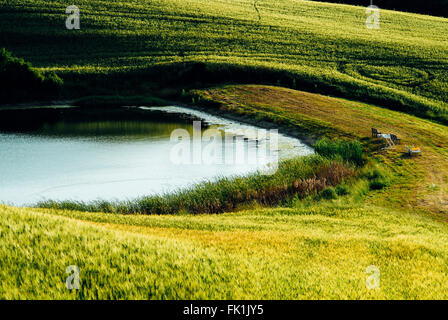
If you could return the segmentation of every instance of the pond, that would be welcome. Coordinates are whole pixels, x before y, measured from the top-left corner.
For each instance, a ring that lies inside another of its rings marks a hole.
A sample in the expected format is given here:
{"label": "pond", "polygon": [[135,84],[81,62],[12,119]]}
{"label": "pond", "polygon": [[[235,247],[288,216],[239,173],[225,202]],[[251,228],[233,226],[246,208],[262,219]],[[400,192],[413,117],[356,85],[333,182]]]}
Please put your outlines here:
{"label": "pond", "polygon": [[[105,200],[131,200],[142,196],[167,193],[204,181],[229,176],[242,175],[265,168],[277,160],[295,156],[310,154],[314,151],[299,140],[279,134],[276,139],[275,147],[262,148],[262,141],[274,140],[268,133],[265,138],[252,137],[247,133],[260,132],[258,128],[183,107],[126,107],[113,109],[93,110],[61,106],[0,111],[0,203],[20,206],[31,205],[43,200],[71,200],[80,201]],[[221,132],[223,137],[230,136],[209,153],[214,161],[208,161],[197,154],[203,155]],[[204,139],[207,130],[215,134],[209,139]],[[243,161],[237,161],[238,154],[245,154]],[[176,140],[173,131],[181,134]]]}

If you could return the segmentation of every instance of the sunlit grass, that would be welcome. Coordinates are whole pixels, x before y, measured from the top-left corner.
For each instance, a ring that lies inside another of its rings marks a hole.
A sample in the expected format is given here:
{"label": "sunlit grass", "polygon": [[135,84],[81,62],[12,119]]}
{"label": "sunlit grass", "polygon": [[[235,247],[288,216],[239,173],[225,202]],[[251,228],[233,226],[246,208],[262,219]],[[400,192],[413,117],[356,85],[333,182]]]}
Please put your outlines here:
{"label": "sunlit grass", "polygon": [[[0,207],[0,227],[4,241],[0,242],[1,272],[0,298],[72,298],[205,299],[256,299],[343,298],[404,299],[447,298],[447,227],[432,220],[373,207],[363,207],[328,203],[328,205],[314,205],[302,208],[259,210],[221,215],[147,216],[125,216],[109,214]],[[65,288],[65,267],[78,264],[80,270],[81,290],[72,292]],[[381,285],[379,290],[368,290],[365,285],[366,267],[376,265],[381,270]]]}
{"label": "sunlit grass", "polygon": [[[213,78],[225,73],[224,80],[238,82],[246,78],[261,82],[280,83],[287,86],[322,92],[384,105],[391,108],[447,122],[448,78],[446,65],[448,32],[447,19],[385,10],[381,10],[381,30],[367,30],[365,8],[316,2],[286,0],[257,2],[261,18],[260,20],[251,0],[211,0],[77,1],[81,16],[81,30],[65,30],[65,8],[73,3],[69,1],[13,0],[6,3],[0,20],[1,38],[6,48],[45,71],[55,70],[66,80],[70,94],[100,94],[91,90],[92,86],[104,94],[114,94],[119,91],[132,95],[148,93],[148,88],[164,81],[165,86],[187,86],[195,83],[197,79],[179,79],[179,68],[169,66],[191,62],[205,63],[210,68],[209,75],[200,76],[198,81],[219,80]],[[159,72],[149,70],[161,64],[169,67]],[[262,70],[269,70],[284,73],[273,75]],[[251,69],[258,70],[258,75],[249,73]],[[125,75],[134,79],[123,81]]]}
{"label": "sunlit grass", "polygon": [[[232,202],[228,209],[222,202],[217,212],[242,210],[218,215],[186,214],[185,208],[165,206],[163,213],[180,212],[176,215],[126,215],[74,211],[69,209],[120,212],[108,204],[56,204],[57,209],[43,209],[0,207],[0,298],[13,299],[377,299],[448,299],[448,234],[445,213],[448,205],[448,132],[445,126],[407,114],[411,113],[442,121],[446,118],[448,98],[447,43],[448,36],[447,19],[382,10],[380,31],[365,29],[365,8],[291,0],[259,1],[260,20],[250,0],[77,1],[81,11],[81,31],[65,30],[65,9],[71,1],[14,0],[4,3],[0,14],[1,44],[45,72],[56,71],[71,87],[74,94],[95,91],[95,96],[81,102],[111,101],[107,96],[128,93],[138,103],[151,102],[152,81],[165,80],[173,85],[186,73],[184,86],[196,71],[188,63],[200,63],[200,76],[229,75],[228,81],[268,81],[296,89],[322,92],[383,104],[397,112],[362,103],[276,87],[258,86],[227,86],[193,92],[191,98],[200,99],[204,106],[259,121],[267,121],[293,134],[360,140],[371,161],[356,177],[322,193],[276,203],[280,208],[260,208],[268,203]],[[228,194],[210,184],[192,190],[173,200],[188,200],[187,209],[207,207],[213,197],[223,200],[237,196],[234,181],[224,181]],[[397,134],[404,144],[390,150],[379,150],[370,136],[371,127]],[[70,265],[80,266],[81,290],[70,292],[65,286],[65,268]],[[365,285],[367,266],[376,265],[381,272],[380,290],[368,290]],[[425,155],[416,159],[404,158],[403,153],[407,144],[421,147]],[[310,178],[312,171],[306,170],[295,176],[287,176],[288,186],[295,186],[295,178]],[[124,208],[126,213],[144,213],[151,203],[147,200],[139,207]],[[265,186],[284,187],[281,180],[271,180]],[[245,182],[248,192],[261,180],[256,180]],[[157,198],[155,207],[165,203],[165,198]],[[122,86],[108,87],[111,82]]]}

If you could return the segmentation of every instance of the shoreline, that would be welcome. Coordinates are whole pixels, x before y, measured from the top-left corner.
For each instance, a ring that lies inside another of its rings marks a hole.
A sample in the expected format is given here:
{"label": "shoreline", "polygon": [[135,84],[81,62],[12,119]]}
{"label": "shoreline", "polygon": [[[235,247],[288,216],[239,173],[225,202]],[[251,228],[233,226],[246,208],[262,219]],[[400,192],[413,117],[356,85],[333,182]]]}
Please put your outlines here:
{"label": "shoreline", "polygon": [[222,117],[233,121],[237,121],[246,124],[259,128],[264,129],[278,129],[280,133],[291,138],[294,138],[299,140],[307,146],[312,147],[318,139],[315,137],[311,137],[312,133],[307,134],[307,133],[303,131],[298,129],[294,129],[267,121],[258,121],[252,117],[246,116],[239,116],[234,113],[217,109],[207,108],[202,106],[196,105],[192,105],[183,103],[181,106],[208,113],[213,115]]}
{"label": "shoreline", "polygon": [[[167,100],[167,105],[161,107],[175,106],[187,108],[198,111],[209,113],[210,115],[219,116],[228,120],[235,121],[262,129],[270,130],[273,129],[278,129],[279,133],[291,138],[299,139],[303,143],[309,147],[312,147],[318,139],[317,137],[313,136],[313,133],[307,133],[298,129],[294,129],[267,121],[258,121],[251,117],[238,115],[234,113],[213,108],[208,108],[204,106],[191,104],[176,100]],[[124,108],[129,108],[152,107],[152,105],[137,105],[134,103],[125,104],[124,102],[122,106],[111,105],[107,107],[103,106],[93,107],[77,106],[76,102],[85,98],[75,99],[77,100],[46,101],[18,104],[0,105],[0,113],[3,111],[20,111],[44,109],[64,109],[77,108],[102,110],[110,110]],[[193,120],[197,120],[194,116],[184,115]]]}

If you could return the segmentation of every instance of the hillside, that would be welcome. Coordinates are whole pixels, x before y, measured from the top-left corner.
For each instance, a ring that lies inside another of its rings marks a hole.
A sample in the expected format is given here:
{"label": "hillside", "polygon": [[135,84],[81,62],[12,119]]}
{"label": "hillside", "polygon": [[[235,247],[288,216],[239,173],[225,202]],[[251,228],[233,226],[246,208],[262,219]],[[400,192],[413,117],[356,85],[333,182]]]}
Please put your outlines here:
{"label": "hillside", "polygon": [[[366,148],[374,147],[369,154],[370,158],[390,168],[396,177],[395,183],[388,190],[375,195],[370,201],[385,207],[396,207],[415,212],[422,210],[434,213],[448,213],[448,141],[448,131],[445,126],[436,124],[416,117],[366,104],[283,88],[247,85],[248,86],[229,86],[196,91],[205,105],[219,106],[221,112],[237,113],[242,118],[263,119],[295,134],[299,133],[325,135],[332,137],[347,137],[364,141]],[[402,143],[389,150],[380,150],[371,137],[371,127],[377,128],[383,132],[392,132],[402,138]],[[406,146],[419,146],[424,152],[424,157],[410,159],[405,156]]]}
{"label": "hillside", "polygon": [[[447,19],[383,10],[381,17],[381,30],[368,30],[365,25],[366,17],[365,8],[315,2],[286,0],[274,1],[257,1],[255,10],[253,1],[247,0],[212,1],[208,0],[106,1],[79,1],[81,30],[66,30],[65,25],[67,1],[13,0],[1,2],[0,23],[0,43],[13,53],[45,71],[55,71],[66,80],[66,95],[77,97],[90,94],[126,94],[145,93],[162,94],[169,87],[182,88],[201,83],[226,81],[260,83],[278,83],[285,86],[370,102],[446,122],[448,97],[447,67],[448,45]],[[187,62],[204,63],[203,67],[191,70]]]}
{"label": "hillside", "polygon": [[[100,205],[46,202],[39,205],[53,208],[16,208],[0,204],[0,299],[448,299],[448,115],[448,18],[382,10],[380,31],[365,28],[365,8],[309,1],[279,0],[234,0],[79,0],[81,30],[67,30],[65,8],[73,2],[62,0],[0,0],[0,47],[32,64],[41,78],[55,73],[64,81],[59,95],[46,95],[46,99],[78,99],[86,109],[101,101],[101,106],[164,104],[162,98],[264,127],[274,127],[295,137],[345,139],[360,146],[360,164],[344,163],[351,172],[341,184],[345,189],[329,198],[307,193],[305,197],[275,198],[271,203],[253,201],[209,211],[170,210],[166,195],[158,197],[154,208],[144,201],[137,207],[132,201],[119,203],[96,202]],[[240,199],[237,189],[246,184],[229,182],[224,193],[212,183],[204,185],[193,202],[201,205],[220,202],[212,197],[231,194]],[[315,166],[302,166],[308,175],[298,177],[286,166],[289,186],[271,177],[264,177],[265,188],[286,190],[299,179],[316,175]],[[402,144],[386,150],[371,134],[371,127],[400,136]],[[69,291],[65,286],[66,268],[72,264],[80,267],[81,289]],[[369,265],[381,270],[379,289],[369,290],[366,286]],[[368,181],[385,172],[388,181],[379,188],[372,188]],[[404,154],[409,146],[421,147],[422,157],[409,158]],[[188,191],[185,198],[170,197],[177,204],[190,201]],[[165,215],[152,211],[160,203],[165,204]],[[124,203],[132,210],[116,210]]]}
{"label": "hillside", "polygon": [[[375,0],[371,3],[383,9],[389,9],[406,12],[411,12],[431,15],[435,16],[448,17],[448,0],[431,0],[427,1],[413,0],[404,1],[394,0]],[[365,6],[370,5],[369,1],[355,0],[328,0],[324,2],[342,3],[346,4],[353,5]]]}

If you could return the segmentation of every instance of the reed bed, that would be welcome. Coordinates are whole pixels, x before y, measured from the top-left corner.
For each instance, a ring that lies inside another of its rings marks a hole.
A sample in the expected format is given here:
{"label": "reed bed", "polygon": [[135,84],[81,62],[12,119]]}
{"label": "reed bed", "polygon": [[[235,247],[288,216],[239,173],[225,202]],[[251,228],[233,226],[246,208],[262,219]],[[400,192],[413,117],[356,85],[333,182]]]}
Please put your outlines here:
{"label": "reed bed", "polygon": [[356,169],[349,164],[336,160],[331,160],[318,155],[313,155],[289,160],[280,163],[277,172],[272,175],[266,175],[261,172],[257,172],[246,176],[239,176],[204,182],[187,189],[172,193],[145,197],[131,201],[96,201],[87,203],[80,201],[45,201],[38,203],[37,207],[46,208],[65,209],[82,211],[130,214],[164,214],[187,213],[197,214],[230,212],[241,206],[251,204],[259,204],[265,206],[275,206],[284,202],[293,197],[304,198],[308,196],[317,194],[328,187],[337,185],[347,178],[354,175]]}

